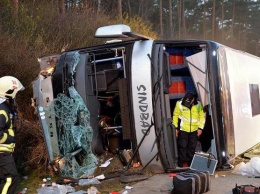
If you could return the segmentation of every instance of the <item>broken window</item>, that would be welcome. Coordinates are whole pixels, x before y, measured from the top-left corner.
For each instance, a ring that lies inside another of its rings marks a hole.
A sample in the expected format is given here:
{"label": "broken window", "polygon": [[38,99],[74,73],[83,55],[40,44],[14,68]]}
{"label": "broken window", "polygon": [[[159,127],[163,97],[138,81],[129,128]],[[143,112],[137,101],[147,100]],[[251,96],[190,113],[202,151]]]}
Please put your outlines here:
{"label": "broken window", "polygon": [[249,86],[250,90],[251,104],[252,112],[252,116],[256,116],[256,115],[260,114],[260,104],[259,89],[259,85],[257,84],[250,84]]}
{"label": "broken window", "polygon": [[61,156],[56,161],[58,165],[61,175],[71,177],[86,177],[93,174],[96,168],[96,165],[98,161],[95,155],[92,153],[91,144],[93,133],[93,131],[90,125],[90,113],[81,97],[74,87],[74,82],[73,75],[75,71],[76,66],[79,61],[79,55],[77,52],[73,54],[75,55],[67,56],[66,68],[68,69],[66,76],[68,87],[65,86],[67,91],[67,96],[63,93],[59,93],[56,98],[52,101],[51,105],[45,108],[45,111],[52,115],[54,115],[56,120],[58,139],[58,144]]}

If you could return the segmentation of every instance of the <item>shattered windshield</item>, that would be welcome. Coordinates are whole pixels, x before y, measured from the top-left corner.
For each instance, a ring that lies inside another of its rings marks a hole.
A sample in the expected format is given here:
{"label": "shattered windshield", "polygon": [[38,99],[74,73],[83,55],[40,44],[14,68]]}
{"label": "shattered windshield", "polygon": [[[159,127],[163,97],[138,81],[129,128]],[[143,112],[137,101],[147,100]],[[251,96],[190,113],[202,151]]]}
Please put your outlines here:
{"label": "shattered windshield", "polygon": [[73,75],[75,72],[75,68],[79,61],[79,55],[77,52],[71,56],[67,63],[69,68],[71,68],[72,75],[70,75],[72,86],[68,87],[68,95],[61,93],[53,100],[50,106],[45,107],[45,111],[52,115],[54,115],[56,119],[57,130],[60,154],[63,155],[55,162],[58,162],[59,168],[61,175],[65,176],[74,177],[86,177],[93,174],[96,168],[96,165],[98,161],[95,155],[92,153],[91,144],[93,133],[93,131],[90,125],[90,113],[81,97],[74,87]]}

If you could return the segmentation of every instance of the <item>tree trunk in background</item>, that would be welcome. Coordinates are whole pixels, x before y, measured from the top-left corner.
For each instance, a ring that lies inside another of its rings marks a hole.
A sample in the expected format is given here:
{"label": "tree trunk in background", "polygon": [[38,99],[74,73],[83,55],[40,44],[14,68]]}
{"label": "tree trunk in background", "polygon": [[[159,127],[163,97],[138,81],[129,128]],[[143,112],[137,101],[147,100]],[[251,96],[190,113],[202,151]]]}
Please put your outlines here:
{"label": "tree trunk in background", "polygon": [[19,0],[12,0],[13,4],[13,14],[16,19],[18,16],[19,4]]}
{"label": "tree trunk in background", "polygon": [[186,26],[185,11],[185,0],[182,0],[182,24],[183,34],[185,38],[186,36]]}
{"label": "tree trunk in background", "polygon": [[119,19],[121,23],[123,22],[122,17],[122,0],[117,0],[117,3],[118,7],[117,5],[118,9],[118,13]]}
{"label": "tree trunk in background", "polygon": [[163,38],[163,25],[162,10],[162,0],[159,0],[159,16],[160,20],[159,24],[160,28],[160,38]]}
{"label": "tree trunk in background", "polygon": [[59,0],[59,11],[62,16],[66,15],[65,14],[65,0]]}
{"label": "tree trunk in background", "polygon": [[131,12],[131,7],[130,0],[127,0],[127,6],[128,10],[128,14],[131,18],[132,13]]}
{"label": "tree trunk in background", "polygon": [[212,40],[215,40],[215,36],[216,26],[216,0],[213,0],[212,15]]}
{"label": "tree trunk in background", "polygon": [[144,14],[143,13],[143,9],[144,5],[142,4],[144,4],[144,0],[139,0],[138,13],[138,17],[139,15],[142,19]]}
{"label": "tree trunk in background", "polygon": [[205,0],[204,0],[203,11],[203,38],[206,39],[206,5]]}
{"label": "tree trunk in background", "polygon": [[181,5],[181,0],[179,0],[177,1],[177,5],[178,19],[178,27],[179,39],[181,36],[181,22],[182,20],[181,17],[182,19],[181,14],[181,9],[182,5],[181,7],[182,3]]}
{"label": "tree trunk in background", "polygon": [[235,6],[236,2],[235,0],[233,2],[233,7],[232,18],[231,31],[231,36],[233,39],[234,35],[234,29],[235,15],[235,10],[236,4]]}
{"label": "tree trunk in background", "polygon": [[98,0],[97,9],[98,13],[101,9],[101,0]]}
{"label": "tree trunk in background", "polygon": [[224,24],[223,26],[225,14],[224,11],[225,13],[224,6],[224,0],[222,0],[222,5],[221,10],[222,8],[221,15],[221,21],[222,19],[221,26],[221,40],[223,43],[224,39]]}
{"label": "tree trunk in background", "polygon": [[173,36],[173,23],[172,14],[173,16],[172,11],[172,0],[169,0],[169,38],[171,39]]}
{"label": "tree trunk in background", "polygon": [[87,0],[82,0],[82,6],[83,8],[87,8],[88,7],[87,4]]}

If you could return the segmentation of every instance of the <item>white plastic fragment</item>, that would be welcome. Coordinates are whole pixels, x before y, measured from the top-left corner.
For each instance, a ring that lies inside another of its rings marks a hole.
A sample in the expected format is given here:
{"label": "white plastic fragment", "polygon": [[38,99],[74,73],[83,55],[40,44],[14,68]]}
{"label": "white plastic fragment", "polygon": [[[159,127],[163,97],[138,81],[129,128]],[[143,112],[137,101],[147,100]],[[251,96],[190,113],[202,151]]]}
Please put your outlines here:
{"label": "white plastic fragment", "polygon": [[105,178],[104,174],[102,174],[95,177],[96,178],[100,180],[106,179]]}
{"label": "white plastic fragment", "polygon": [[100,167],[106,167],[110,164],[110,160],[114,159],[112,158],[109,159],[104,163],[99,166]]}
{"label": "white plastic fragment", "polygon": [[134,188],[130,186],[128,186],[126,184],[125,188],[126,190],[130,190]]}

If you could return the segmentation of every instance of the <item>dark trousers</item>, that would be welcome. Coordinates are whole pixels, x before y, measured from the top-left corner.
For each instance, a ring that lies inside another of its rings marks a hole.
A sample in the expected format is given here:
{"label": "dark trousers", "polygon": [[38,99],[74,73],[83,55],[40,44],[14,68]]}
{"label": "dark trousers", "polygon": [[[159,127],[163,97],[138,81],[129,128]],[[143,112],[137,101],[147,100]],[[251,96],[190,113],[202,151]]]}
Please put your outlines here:
{"label": "dark trousers", "polygon": [[178,150],[178,157],[179,155],[178,162],[178,166],[183,167],[181,166],[185,163],[189,163],[187,164],[190,165],[192,161],[196,148],[197,142],[198,140],[197,131],[191,132],[191,133],[183,131],[179,131],[177,140]]}
{"label": "dark trousers", "polygon": [[16,189],[20,181],[19,175],[17,171],[15,163],[13,157],[10,153],[0,153],[0,193],[3,194],[15,194]]}

